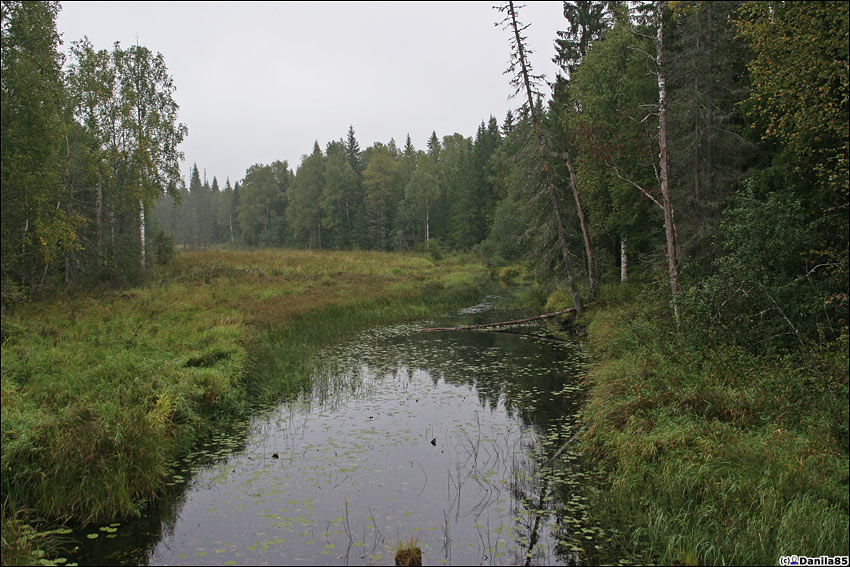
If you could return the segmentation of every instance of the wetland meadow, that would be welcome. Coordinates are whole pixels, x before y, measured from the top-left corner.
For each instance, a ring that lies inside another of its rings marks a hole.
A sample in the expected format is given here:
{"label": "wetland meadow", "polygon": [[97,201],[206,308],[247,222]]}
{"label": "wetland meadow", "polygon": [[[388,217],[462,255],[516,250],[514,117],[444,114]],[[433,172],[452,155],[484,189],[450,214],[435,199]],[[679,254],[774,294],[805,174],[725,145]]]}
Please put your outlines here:
{"label": "wetland meadow", "polygon": [[393,545],[415,537],[427,563],[551,564],[571,562],[592,540],[581,493],[563,503],[556,488],[576,485],[581,475],[574,451],[561,450],[556,463],[551,457],[572,437],[581,375],[586,365],[578,342],[485,332],[419,333],[417,328],[511,319],[518,314],[514,291],[490,280],[486,268],[463,257],[436,262],[424,255],[369,252],[346,253],[270,250],[253,252],[181,252],[169,268],[144,286],[29,304],[3,320],[3,492],[39,517],[65,519],[59,528],[21,533],[52,547],[44,562],[91,564],[195,564],[357,563],[391,561]]}

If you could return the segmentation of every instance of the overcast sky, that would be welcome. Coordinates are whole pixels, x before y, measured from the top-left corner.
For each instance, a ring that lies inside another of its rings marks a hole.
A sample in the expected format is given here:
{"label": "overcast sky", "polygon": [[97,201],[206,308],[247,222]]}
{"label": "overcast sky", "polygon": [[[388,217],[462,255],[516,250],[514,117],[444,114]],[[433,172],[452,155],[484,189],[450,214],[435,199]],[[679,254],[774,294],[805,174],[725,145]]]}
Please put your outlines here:
{"label": "overcast sky", "polygon": [[[136,42],[162,54],[176,85],[180,119],[190,131],[180,148],[186,156],[181,168],[187,178],[193,163],[220,182],[241,180],[250,164],[287,160],[294,170],[317,140],[324,151],[327,142],[344,137],[352,124],[362,150],[376,141],[387,142],[392,138],[402,147],[408,132],[416,149],[423,149],[432,130],[440,137],[456,132],[472,137],[480,121],[494,115],[501,125],[508,109],[515,109],[522,100],[509,98],[511,91],[504,71],[509,63],[508,32],[493,24],[501,18],[490,2],[402,3],[98,2],[65,1],[57,21],[66,51],[70,43],[87,35],[96,49],[110,49],[116,40],[126,48]],[[561,2],[530,2],[519,14],[531,26],[527,34],[535,71],[554,79],[553,53],[556,30],[565,28]]]}

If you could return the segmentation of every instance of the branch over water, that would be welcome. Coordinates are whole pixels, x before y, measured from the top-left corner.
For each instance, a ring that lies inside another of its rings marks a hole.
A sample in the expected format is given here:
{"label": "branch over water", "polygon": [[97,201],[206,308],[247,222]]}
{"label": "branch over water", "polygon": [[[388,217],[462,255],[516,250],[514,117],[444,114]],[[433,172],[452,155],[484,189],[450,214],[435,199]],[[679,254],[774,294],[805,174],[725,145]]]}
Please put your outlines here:
{"label": "branch over water", "polygon": [[532,321],[550,318],[577,311],[574,307],[563,310],[521,319],[484,324],[449,327],[425,328],[416,330],[419,332],[444,331],[469,330],[514,325],[520,324]]}

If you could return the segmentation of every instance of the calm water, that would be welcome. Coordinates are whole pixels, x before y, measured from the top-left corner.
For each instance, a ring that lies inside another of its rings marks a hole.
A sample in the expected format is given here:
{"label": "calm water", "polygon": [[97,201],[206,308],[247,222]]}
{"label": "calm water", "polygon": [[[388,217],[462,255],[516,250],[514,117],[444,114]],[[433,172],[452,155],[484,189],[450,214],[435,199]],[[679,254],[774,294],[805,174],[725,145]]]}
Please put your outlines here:
{"label": "calm water", "polygon": [[578,381],[583,365],[577,345],[556,343],[510,334],[474,332],[416,333],[417,327],[503,320],[515,315],[498,309],[499,298],[492,297],[445,320],[379,328],[327,351],[316,365],[313,391],[255,414],[251,421],[201,445],[174,469],[172,493],[138,521],[89,528],[78,534],[83,550],[68,560],[84,564],[201,564],[256,565],[297,564],[392,565],[395,543],[416,536],[423,551],[423,564],[561,564],[575,562],[592,537],[581,532],[582,496],[570,497],[569,487],[579,485],[581,473],[571,465],[575,457],[568,450],[553,464],[549,458],[572,436]]}

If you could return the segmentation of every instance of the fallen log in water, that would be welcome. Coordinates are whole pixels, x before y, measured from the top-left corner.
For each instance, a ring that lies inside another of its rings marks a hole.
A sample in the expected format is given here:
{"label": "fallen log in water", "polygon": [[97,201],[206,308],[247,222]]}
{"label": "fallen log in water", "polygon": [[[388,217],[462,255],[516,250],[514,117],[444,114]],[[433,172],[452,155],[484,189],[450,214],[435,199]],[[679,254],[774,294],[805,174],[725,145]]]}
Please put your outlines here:
{"label": "fallen log in water", "polygon": [[418,332],[443,331],[472,330],[520,324],[532,321],[551,318],[573,312],[575,312],[575,307],[566,309],[551,313],[515,320],[484,324],[452,327],[425,328],[416,330]]}

